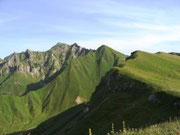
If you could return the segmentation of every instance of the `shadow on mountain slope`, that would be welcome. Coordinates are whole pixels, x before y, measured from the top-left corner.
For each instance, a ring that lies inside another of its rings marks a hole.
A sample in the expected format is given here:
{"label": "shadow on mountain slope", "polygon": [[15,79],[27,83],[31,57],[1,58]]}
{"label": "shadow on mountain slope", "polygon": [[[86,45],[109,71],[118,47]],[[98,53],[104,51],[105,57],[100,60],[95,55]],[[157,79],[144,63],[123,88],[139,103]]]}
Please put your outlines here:
{"label": "shadow on mountain slope", "polygon": [[28,85],[27,86],[25,93],[20,96],[23,96],[27,94],[32,91],[35,91],[42,88],[57,77],[59,75],[63,72],[66,66],[63,66],[61,69],[51,76],[50,77],[46,77],[44,80],[40,80],[40,81],[36,83],[32,83]]}

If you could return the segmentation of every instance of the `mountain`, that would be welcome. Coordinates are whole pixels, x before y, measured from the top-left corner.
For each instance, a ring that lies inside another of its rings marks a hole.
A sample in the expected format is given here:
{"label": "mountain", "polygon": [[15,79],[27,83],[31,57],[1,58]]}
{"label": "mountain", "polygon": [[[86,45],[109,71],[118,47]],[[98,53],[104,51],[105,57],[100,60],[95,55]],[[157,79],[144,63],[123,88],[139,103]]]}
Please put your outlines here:
{"label": "mountain", "polygon": [[170,54],[161,52],[161,53],[154,54],[140,51],[136,51],[131,54],[126,60],[126,62],[110,69],[106,74],[101,80],[94,93],[93,93],[89,102],[74,107],[42,123],[35,129],[24,133],[25,134],[31,133],[33,135],[79,135],[88,135],[89,128],[91,128],[93,134],[98,135],[104,135],[110,131],[111,131],[111,124],[114,123],[115,127],[115,132],[122,128],[122,121],[125,121],[128,128],[142,128],[146,127],[160,123],[166,123],[171,118],[173,119],[178,117],[180,113],[180,57],[175,55]]}
{"label": "mountain", "polygon": [[81,47],[76,44],[70,45],[59,43],[53,47],[49,50],[45,52],[37,52],[29,50],[21,53],[15,53],[5,58],[3,63],[0,64],[0,134],[4,134],[31,129],[35,127],[42,122],[56,115],[61,113],[70,108],[76,105],[89,101],[90,98],[96,87],[99,83],[101,79],[109,69],[114,66],[123,64],[127,56],[120,53],[106,46],[102,46],[96,50],[89,50]]}
{"label": "mountain", "polygon": [[[58,43],[58,44],[46,52],[35,52],[28,49],[26,52],[20,53],[14,53],[4,59],[5,62],[0,65],[0,76],[1,84],[0,91],[2,95],[14,95],[18,96],[22,95],[28,90],[30,89],[26,89],[26,85],[40,81],[39,85],[45,85],[45,81],[47,81],[56,74],[64,69],[69,61],[72,59],[85,55],[91,51],[84,48],[80,47],[76,44],[74,44],[70,46],[66,44]],[[10,83],[14,81],[13,78],[16,78],[17,85],[10,85],[12,86],[8,91],[5,89]],[[22,79],[23,78],[19,78],[24,75],[25,74],[27,76]],[[12,79],[9,79],[10,75]],[[33,88],[29,88],[32,89],[33,91]]]}

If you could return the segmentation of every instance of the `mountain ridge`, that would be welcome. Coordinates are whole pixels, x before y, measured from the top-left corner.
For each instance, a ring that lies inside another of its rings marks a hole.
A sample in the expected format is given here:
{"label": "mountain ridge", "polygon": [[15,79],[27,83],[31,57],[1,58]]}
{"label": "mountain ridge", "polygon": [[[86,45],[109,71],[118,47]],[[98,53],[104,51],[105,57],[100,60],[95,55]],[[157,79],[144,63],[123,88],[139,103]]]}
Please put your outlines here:
{"label": "mountain ridge", "polygon": [[[116,127],[124,120],[129,128],[141,128],[168,121],[169,117],[174,118],[178,116],[180,111],[178,104],[180,100],[180,91],[176,90],[176,89],[180,88],[178,84],[180,80],[178,76],[180,74],[180,70],[175,70],[180,66],[179,62],[180,58],[167,53],[154,54],[141,51],[135,51],[130,57],[123,66],[111,68],[101,80],[100,84],[96,87],[96,91],[92,94],[91,99],[87,104],[82,104],[68,110],[62,114],[60,114],[42,123],[38,127],[31,131],[29,131],[32,135],[41,134],[45,135],[56,134],[68,135],[81,134],[88,135],[88,129],[91,128],[94,135],[95,134],[100,135],[108,133],[111,129],[111,125],[113,122],[116,126],[115,131],[120,129]],[[168,72],[174,70],[170,77]],[[155,78],[153,73],[157,73],[156,74]],[[158,84],[155,82],[163,82]],[[164,67],[161,69],[158,67]],[[152,64],[154,66],[149,66]],[[168,78],[164,80],[167,76]]]}
{"label": "mountain ridge", "polygon": [[[56,44],[56,45],[49,50],[45,52],[33,51],[29,50],[29,49],[24,52],[20,53],[14,53],[9,56],[5,58],[5,60],[0,66],[0,75],[1,85],[12,75],[17,72],[28,74],[33,77],[34,75],[36,79],[36,81],[46,80],[56,74],[56,73],[64,68],[70,60],[86,54],[90,52],[91,50],[86,49],[74,44],[70,46],[70,45],[59,43]],[[19,96],[23,94],[22,91],[19,95],[18,93]]]}
{"label": "mountain ridge", "polygon": [[[56,45],[47,51],[43,52],[37,51],[32,51],[28,49],[24,52],[20,53],[14,53],[6,57],[5,57],[4,61],[5,61],[4,63],[0,68],[3,68],[3,65],[10,67],[20,66],[17,64],[22,61],[26,59],[33,59],[35,61],[36,58],[34,57],[40,57],[42,59],[43,57],[43,53],[45,56],[44,61],[47,63],[48,56],[46,55],[51,55],[52,58],[53,56],[55,60],[57,54],[63,55],[64,52],[64,54],[68,52],[69,54],[67,55],[71,55],[71,57],[75,58],[75,57],[83,55],[83,53],[87,53],[91,50],[86,49],[74,44],[70,46],[70,45],[59,43],[56,44]],[[65,56],[63,57],[60,58],[62,59],[56,59],[63,61],[64,57],[67,57]],[[24,71],[33,72],[28,69]],[[11,71],[7,69],[8,70],[4,72],[6,72]],[[17,71],[21,71],[20,69]],[[45,66],[45,63],[44,64]]]}
{"label": "mountain ridge", "polygon": [[[176,55],[162,52],[155,53],[150,53],[142,51],[134,51],[129,57],[116,51],[107,46],[103,45],[96,50],[84,50],[75,43],[71,46],[67,46],[63,44],[58,44],[50,49],[50,52],[54,51],[59,54],[61,54],[59,58],[63,55],[63,62],[67,64],[53,76],[50,76],[48,80],[39,80],[38,76],[27,74],[16,72],[5,81],[0,87],[0,92],[7,89],[9,93],[12,86],[22,90],[22,89],[27,90],[21,97],[9,94],[7,95],[0,95],[0,109],[0,119],[4,124],[0,126],[0,133],[11,133],[14,135],[18,134],[47,135],[68,135],[81,134],[88,135],[88,129],[91,128],[94,134],[99,135],[105,134],[110,131],[111,123],[118,125],[121,121],[126,121],[127,126],[131,128],[141,128],[168,121],[170,117],[174,118],[178,116],[180,111],[180,93],[179,89],[180,73],[180,57]],[[23,86],[16,85],[24,83]],[[27,52],[32,53],[29,49]],[[23,81],[28,80],[27,83]]]}

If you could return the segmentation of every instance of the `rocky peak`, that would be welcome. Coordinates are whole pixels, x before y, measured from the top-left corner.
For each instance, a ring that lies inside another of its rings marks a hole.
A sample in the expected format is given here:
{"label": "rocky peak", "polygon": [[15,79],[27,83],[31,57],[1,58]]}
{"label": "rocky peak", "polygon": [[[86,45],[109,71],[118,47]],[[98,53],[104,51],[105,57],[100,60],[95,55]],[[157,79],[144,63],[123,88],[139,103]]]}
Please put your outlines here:
{"label": "rocky peak", "polygon": [[75,43],[71,45],[72,47],[76,48],[80,48],[80,46],[76,43]]}
{"label": "rocky peak", "polygon": [[31,53],[32,51],[33,50],[27,49],[26,52]]}
{"label": "rocky peak", "polygon": [[29,59],[30,59],[30,57],[32,53],[33,52],[29,49],[28,48],[25,52],[25,57]]}
{"label": "rocky peak", "polygon": [[76,43],[75,43],[71,45],[71,48],[72,58],[75,58],[82,55],[86,54],[91,51],[91,50],[84,48],[80,46]]}
{"label": "rocky peak", "polygon": [[14,51],[14,53],[4,58],[5,61],[7,61],[11,59],[12,59],[12,56],[13,58],[16,53]]}
{"label": "rocky peak", "polygon": [[70,46],[70,45],[63,43],[58,42],[55,46],[53,46],[50,50],[62,49],[66,47]]}
{"label": "rocky peak", "polygon": [[20,54],[18,54],[14,52],[14,53],[4,59],[6,64],[9,66],[12,66],[10,67],[17,65],[20,61],[19,56],[18,55]]}
{"label": "rocky peak", "polygon": [[90,50],[84,48],[79,46],[77,43],[75,43],[71,45],[70,45],[63,43],[59,43],[61,42],[58,43],[49,50],[53,51],[55,53],[62,53],[67,52],[72,53],[76,55],[80,56],[83,51],[89,52]]}
{"label": "rocky peak", "polygon": [[49,50],[52,51],[57,54],[60,53],[67,52],[70,47],[70,45],[63,43],[58,43]]}
{"label": "rocky peak", "polygon": [[57,43],[56,45],[49,50],[45,52],[35,52],[28,49],[24,52],[20,53],[14,53],[9,56],[5,58],[4,63],[3,62],[0,66],[0,75],[2,75],[5,73],[9,73],[11,74],[15,72],[28,72],[33,75],[35,74],[38,75],[42,74],[47,77],[48,77],[54,74],[62,68],[64,68],[67,64],[69,60],[83,55],[87,54],[90,50],[83,48],[79,46],[75,43],[72,45],[71,46],[67,44],[61,43]]}

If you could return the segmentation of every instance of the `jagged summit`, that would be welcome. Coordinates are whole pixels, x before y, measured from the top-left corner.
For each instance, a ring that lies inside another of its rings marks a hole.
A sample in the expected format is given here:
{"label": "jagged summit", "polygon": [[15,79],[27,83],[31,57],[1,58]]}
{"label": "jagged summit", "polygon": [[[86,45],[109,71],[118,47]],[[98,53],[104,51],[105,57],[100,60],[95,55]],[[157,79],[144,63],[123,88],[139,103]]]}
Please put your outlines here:
{"label": "jagged summit", "polygon": [[53,46],[50,50],[54,50],[59,49],[68,48],[72,47],[71,48],[73,47],[78,48],[84,48],[80,46],[76,43],[74,43],[71,45],[64,43],[58,42],[57,44]]}
{"label": "jagged summit", "polygon": [[76,43],[74,43],[70,46],[81,47]]}
{"label": "jagged summit", "polygon": [[50,51],[52,51],[56,53],[67,53],[71,54],[73,58],[77,58],[75,57],[80,56],[86,54],[90,51],[91,51],[91,50],[84,48],[80,46],[76,43],[75,43],[71,45],[63,43],[59,43],[61,42],[58,43],[49,50]]}
{"label": "jagged summit", "polygon": [[[79,46],[75,43],[72,45],[71,46],[67,44],[63,43],[57,43],[56,45],[49,50],[45,52],[31,51],[33,50],[28,49],[24,52],[20,53],[14,53],[8,56],[4,59],[6,61],[0,66],[0,70],[1,74],[0,75],[2,75],[6,73],[12,73],[16,71],[27,72],[32,73],[37,75],[44,74],[45,76],[49,76],[53,74],[59,70],[71,59],[76,58],[83,55],[86,55],[90,50],[83,48]],[[10,70],[13,68],[15,70]]]}
{"label": "jagged summit", "polygon": [[32,53],[32,50],[28,49],[24,52],[31,53]]}
{"label": "jagged summit", "polygon": [[[63,71],[71,60],[88,54],[88,53],[92,51],[85,48],[81,47],[76,43],[70,45],[63,43],[57,43],[56,45],[49,50],[44,52],[34,51],[28,49],[24,52],[20,53],[14,53],[6,57],[4,61],[0,64],[0,79],[1,77],[0,83],[1,85],[7,81],[13,74],[17,74],[22,73],[20,74],[32,75],[30,76],[35,77],[37,78],[33,80],[39,79],[36,82],[41,81],[41,82],[37,88],[43,86],[45,82],[49,82],[50,78],[53,78]],[[12,91],[18,91],[16,95],[22,95],[23,93],[19,91],[16,87],[12,87]],[[35,88],[31,88],[29,89],[33,89]],[[23,84],[26,85],[26,84],[27,83]]]}
{"label": "jagged summit", "polygon": [[60,48],[69,47],[71,45],[64,43],[58,42],[57,44],[53,46],[50,50],[54,50]]}

